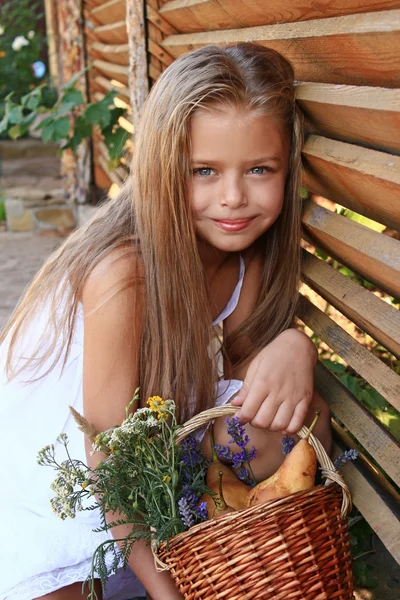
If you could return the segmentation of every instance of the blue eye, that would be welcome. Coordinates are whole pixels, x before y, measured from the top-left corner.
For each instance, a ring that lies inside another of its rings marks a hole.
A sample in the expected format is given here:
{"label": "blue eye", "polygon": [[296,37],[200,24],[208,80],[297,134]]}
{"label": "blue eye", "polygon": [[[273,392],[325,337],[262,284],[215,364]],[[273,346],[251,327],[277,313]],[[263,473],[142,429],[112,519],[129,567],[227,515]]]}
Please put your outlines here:
{"label": "blue eye", "polygon": [[267,172],[273,172],[273,169],[269,168],[271,167],[263,166],[259,166],[251,169],[251,172],[258,175],[262,175],[266,173]]}
{"label": "blue eye", "polygon": [[207,177],[211,175],[212,171],[212,169],[208,167],[201,167],[203,168],[198,168],[193,170],[193,175],[196,175],[202,177]]}

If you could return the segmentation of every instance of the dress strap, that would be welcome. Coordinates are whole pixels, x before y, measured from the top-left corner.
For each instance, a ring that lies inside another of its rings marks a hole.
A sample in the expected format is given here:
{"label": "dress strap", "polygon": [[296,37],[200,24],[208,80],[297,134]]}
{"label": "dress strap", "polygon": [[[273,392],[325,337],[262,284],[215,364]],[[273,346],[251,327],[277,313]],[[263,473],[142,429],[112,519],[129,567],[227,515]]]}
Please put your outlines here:
{"label": "dress strap", "polygon": [[243,258],[241,254],[239,256],[240,263],[239,278],[232,295],[228,302],[220,314],[213,322],[213,326],[217,325],[227,318],[234,311],[238,304],[243,283],[245,272],[245,263]]}

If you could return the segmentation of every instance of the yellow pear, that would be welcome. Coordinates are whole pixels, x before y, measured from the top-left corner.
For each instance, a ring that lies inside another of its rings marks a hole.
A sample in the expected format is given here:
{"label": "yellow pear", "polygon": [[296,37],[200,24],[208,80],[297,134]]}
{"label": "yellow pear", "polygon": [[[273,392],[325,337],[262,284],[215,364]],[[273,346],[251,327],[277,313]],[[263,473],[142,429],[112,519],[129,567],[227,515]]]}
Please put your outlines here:
{"label": "yellow pear", "polygon": [[[206,481],[208,489],[215,494],[219,492],[222,476],[223,478],[223,495],[227,504],[235,510],[239,510],[246,507],[246,502],[250,487],[238,479],[234,471],[229,467],[220,461],[215,450],[213,429],[211,427],[210,434],[212,461],[207,471]],[[207,503],[207,511],[209,516],[215,505],[215,504],[210,494],[203,494],[201,501]]]}
{"label": "yellow pear", "polygon": [[315,451],[308,441],[309,436],[313,429],[319,417],[320,411],[316,410],[316,415],[307,433],[306,437],[298,442],[287,456],[275,474],[261,482],[250,491],[247,498],[247,506],[253,506],[265,502],[269,500],[281,498],[300,491],[304,491],[313,487],[315,482],[315,477],[317,466],[317,460]]}
{"label": "yellow pear", "polygon": [[223,471],[219,471],[218,478],[218,493],[213,493],[213,495],[206,493],[200,498],[200,502],[206,502],[207,513],[209,518],[217,517],[228,513],[235,512],[235,509],[227,504],[225,498],[222,484],[222,480],[224,476]]}

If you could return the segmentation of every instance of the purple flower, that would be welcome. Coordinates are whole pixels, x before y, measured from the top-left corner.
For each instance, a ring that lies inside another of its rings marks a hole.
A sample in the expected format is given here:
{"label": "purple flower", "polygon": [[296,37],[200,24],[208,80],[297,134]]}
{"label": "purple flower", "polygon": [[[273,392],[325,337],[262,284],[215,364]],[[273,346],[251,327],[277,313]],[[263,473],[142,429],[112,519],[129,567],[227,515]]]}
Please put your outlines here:
{"label": "purple flower", "polygon": [[185,526],[189,528],[193,525],[195,521],[195,517],[192,513],[193,511],[187,500],[184,495],[178,502],[178,507],[180,515]]}
{"label": "purple flower", "polygon": [[237,474],[239,479],[247,485],[253,487],[257,484],[256,483],[252,477],[250,476],[249,472],[245,467],[241,467],[238,471]]}
{"label": "purple flower", "polygon": [[282,438],[282,443],[281,441],[282,447],[282,451],[284,455],[288,455],[291,451],[293,448],[295,443],[293,438],[287,435]]}
{"label": "purple flower", "polygon": [[349,462],[357,459],[359,454],[357,450],[355,449],[349,449],[351,450],[347,450],[339,455],[336,459],[334,463],[335,468],[338,469],[347,462]]}
{"label": "purple flower", "polygon": [[181,459],[184,464],[191,467],[195,467],[200,464],[204,463],[204,456],[201,451],[200,445],[197,439],[194,436],[190,435],[181,442],[182,453]]}
{"label": "purple flower", "polygon": [[229,417],[226,419],[227,427],[227,431],[231,436],[232,440],[229,440],[229,443],[236,443],[240,448],[244,449],[250,441],[250,439],[246,433],[244,426],[240,424],[238,417]]}
{"label": "purple flower", "polygon": [[224,459],[230,462],[233,460],[234,455],[229,448],[229,447],[217,444],[215,444],[214,447],[220,459]]}
{"label": "purple flower", "polygon": [[207,506],[206,502],[201,502],[195,509],[195,511],[200,521],[204,521],[208,519]]}

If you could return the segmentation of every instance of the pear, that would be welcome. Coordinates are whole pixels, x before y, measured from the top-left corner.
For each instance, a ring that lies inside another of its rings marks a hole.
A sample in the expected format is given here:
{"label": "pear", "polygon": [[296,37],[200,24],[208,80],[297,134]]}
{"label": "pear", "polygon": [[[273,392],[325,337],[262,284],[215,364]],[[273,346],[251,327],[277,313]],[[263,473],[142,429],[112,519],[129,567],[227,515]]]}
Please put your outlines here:
{"label": "pear", "polygon": [[[223,494],[227,504],[235,510],[239,510],[245,508],[250,487],[239,480],[235,473],[231,468],[220,461],[215,450],[213,431],[212,426],[210,429],[210,436],[212,455],[212,461],[208,469],[206,477],[206,482],[208,489],[215,493],[219,490],[220,480],[221,471],[223,475]],[[206,494],[209,498],[210,496]]]}
{"label": "pear", "polygon": [[220,470],[218,476],[218,493],[219,494],[215,493],[211,496],[210,494],[206,493],[200,498],[200,502],[206,502],[208,517],[211,518],[217,517],[228,513],[235,512],[235,509],[227,504],[224,495],[222,483],[222,480],[224,476],[224,472]]}
{"label": "pear", "polygon": [[279,469],[269,478],[261,482],[249,492],[246,505],[248,507],[260,504],[270,500],[285,497],[296,492],[308,490],[314,486],[317,466],[317,457],[314,449],[309,443],[308,439],[320,415],[320,410],[316,410],[316,415],[304,439],[300,440],[286,457]]}

